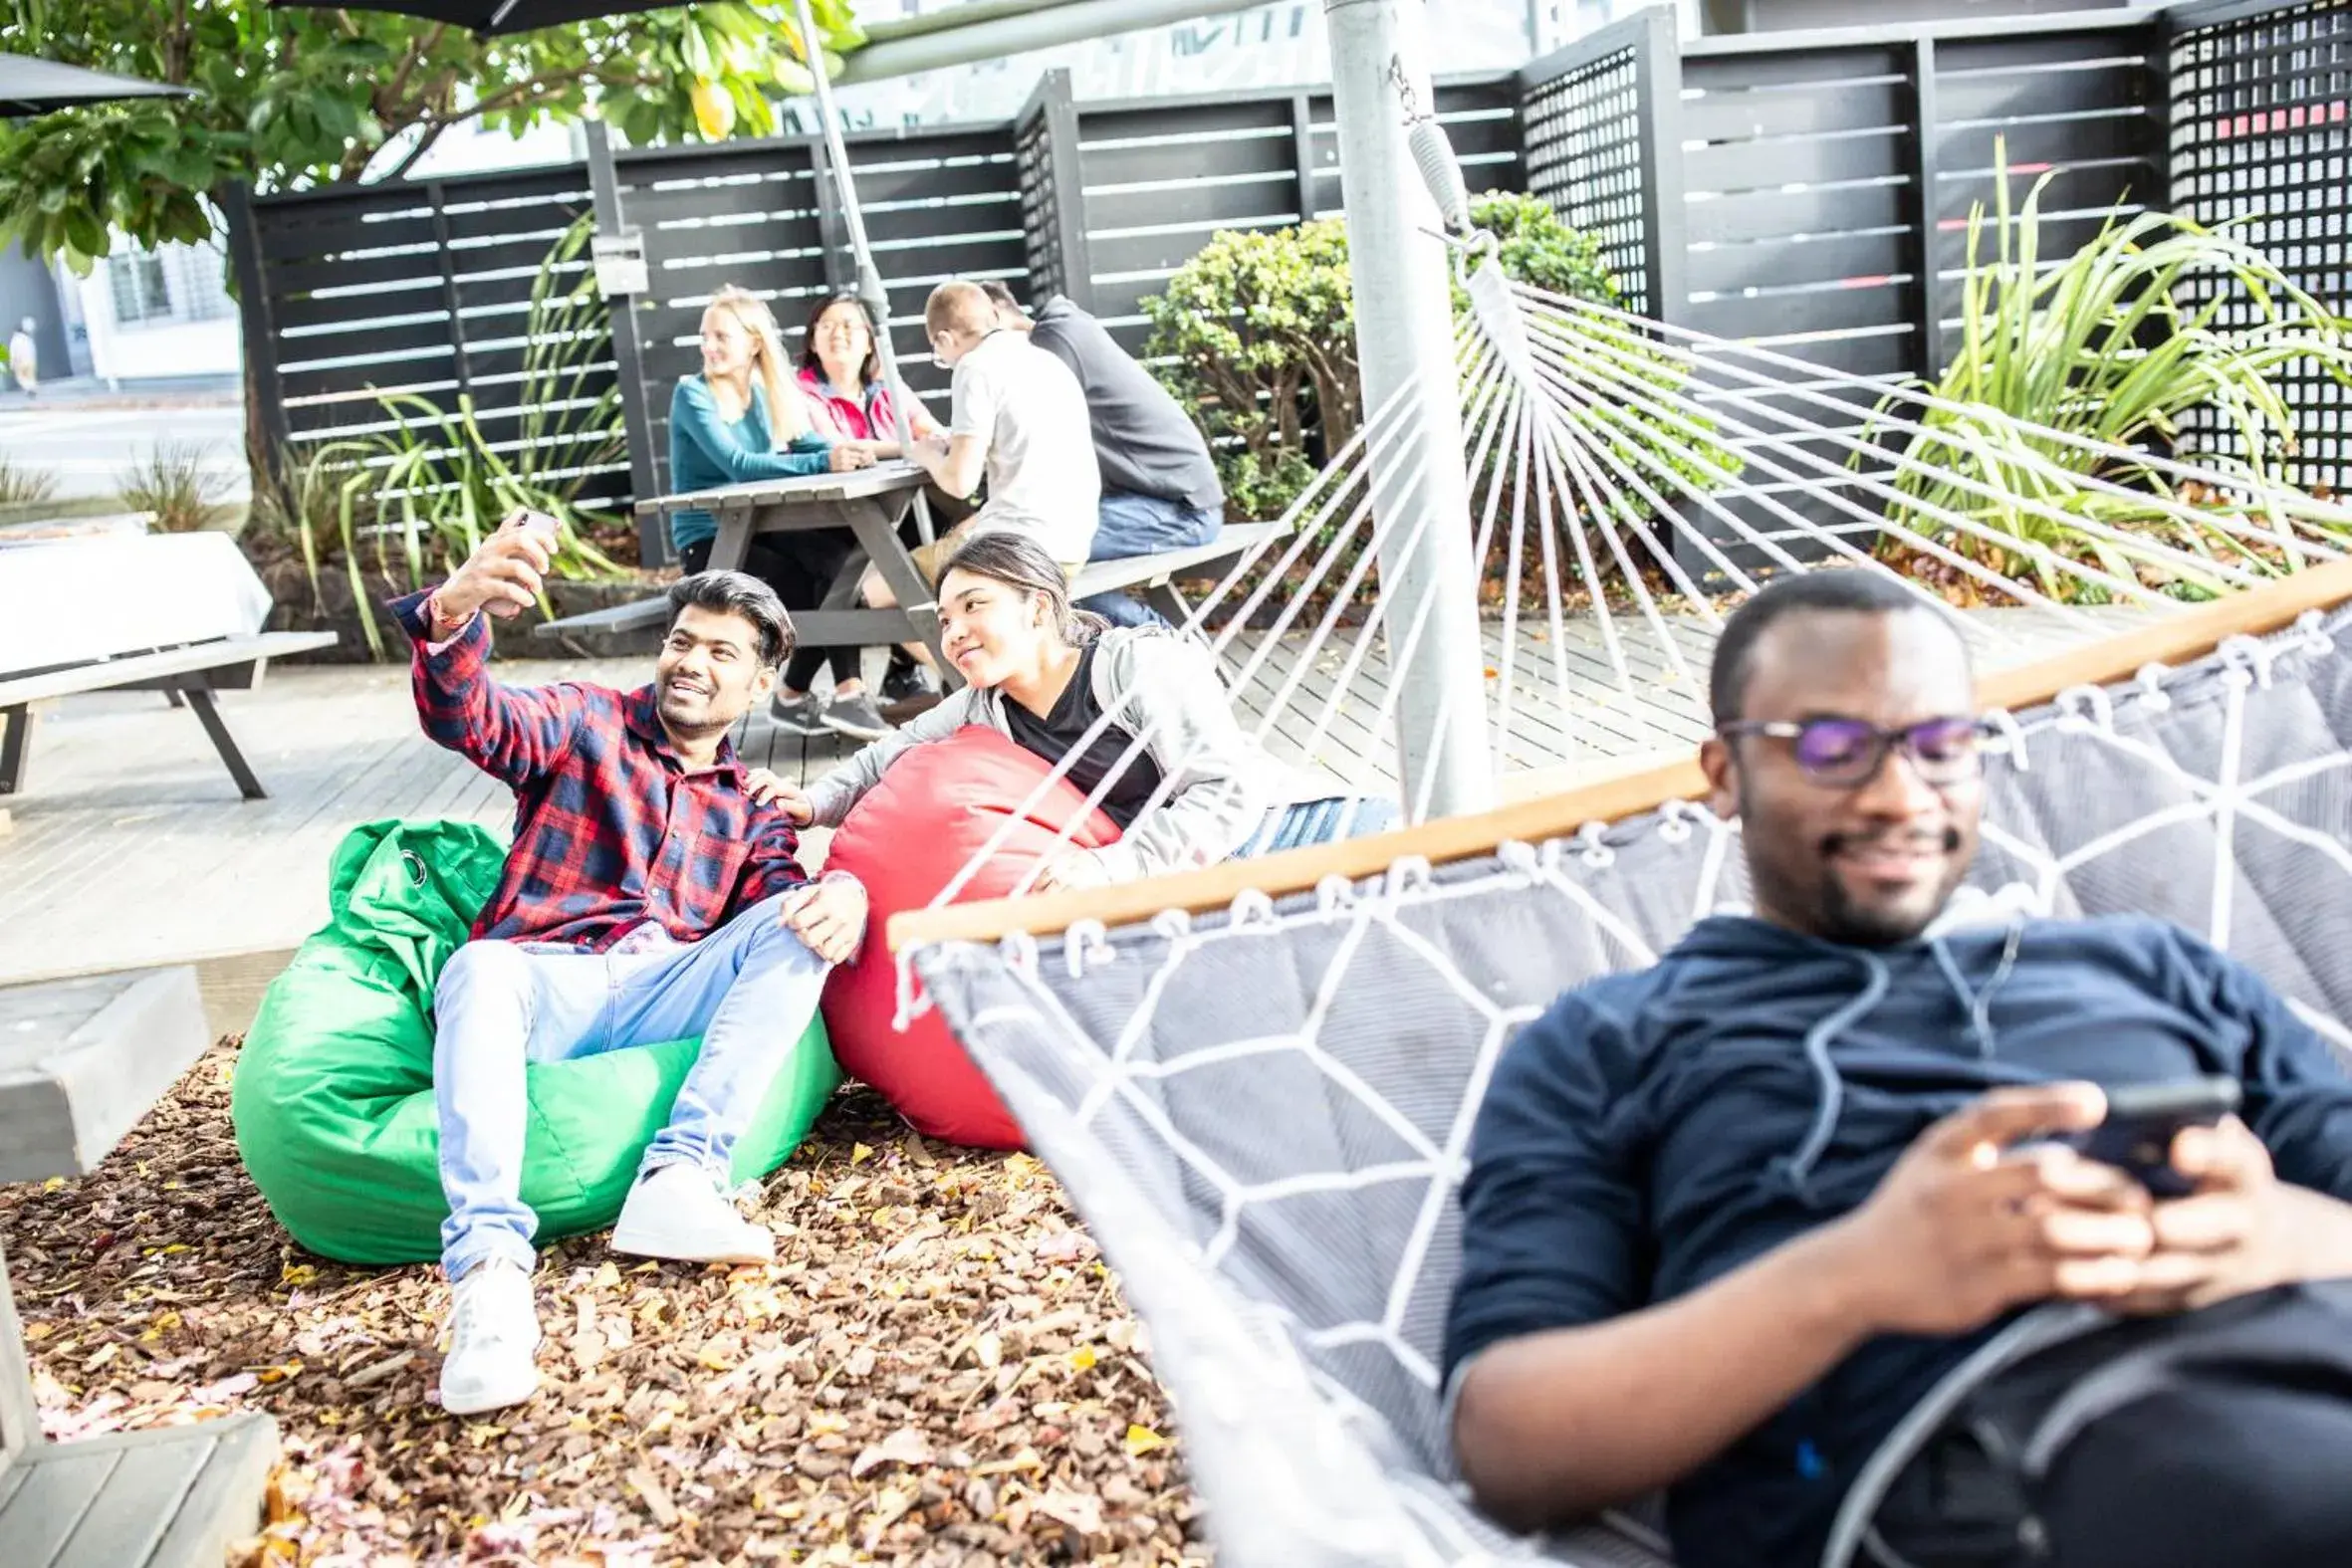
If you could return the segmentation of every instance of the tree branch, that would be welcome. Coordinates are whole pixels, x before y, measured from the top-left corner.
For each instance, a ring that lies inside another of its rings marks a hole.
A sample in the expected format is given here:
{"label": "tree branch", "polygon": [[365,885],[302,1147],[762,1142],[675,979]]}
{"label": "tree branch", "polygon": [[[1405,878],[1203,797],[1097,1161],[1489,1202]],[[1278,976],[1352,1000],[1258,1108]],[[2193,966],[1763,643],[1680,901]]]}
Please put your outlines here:
{"label": "tree branch", "polygon": [[415,146],[390,170],[383,177],[384,182],[395,181],[404,177],[441,135],[454,121],[427,118],[416,122],[421,128]]}
{"label": "tree branch", "polygon": [[598,68],[591,63],[569,71],[512,85],[477,101],[462,113],[451,117],[451,122],[481,116],[520,105],[532,97],[582,82],[591,75],[598,75]]}
{"label": "tree branch", "polygon": [[470,105],[464,112],[445,115],[427,112],[401,126],[402,131],[413,126],[421,127],[417,144],[382,178],[387,181],[403,178],[439,136],[450,127],[501,110],[525,106],[531,99],[545,97],[593,76],[606,86],[645,86],[659,80],[636,75],[604,76],[597,66],[589,65],[512,86]]}
{"label": "tree branch", "polygon": [[188,38],[188,0],[176,0],[172,23],[163,42],[162,54],[163,78],[166,83],[175,86],[184,85],[190,54]]}
{"label": "tree branch", "polygon": [[379,91],[376,97],[379,123],[387,116],[385,112],[397,106],[416,67],[438,47],[446,31],[446,24],[436,23],[418,40],[413,40],[388,85]]}

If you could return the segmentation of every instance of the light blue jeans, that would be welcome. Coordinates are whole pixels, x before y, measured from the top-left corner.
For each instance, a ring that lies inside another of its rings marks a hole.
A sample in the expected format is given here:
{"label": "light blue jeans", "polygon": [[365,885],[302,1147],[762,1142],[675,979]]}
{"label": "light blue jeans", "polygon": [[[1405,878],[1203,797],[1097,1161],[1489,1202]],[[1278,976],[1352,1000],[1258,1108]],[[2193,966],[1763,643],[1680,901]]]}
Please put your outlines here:
{"label": "light blue jeans", "polygon": [[534,949],[504,941],[469,941],[450,958],[436,985],[434,1070],[441,1178],[451,1214],[442,1227],[443,1264],[452,1281],[490,1257],[504,1257],[530,1270],[538,1219],[519,1196],[528,1112],[526,1066],[700,1035],[702,1048],[675,1098],[668,1123],[647,1148],[639,1172],[690,1161],[724,1184],[730,1175],[733,1149],[819,1006],[828,967],[781,919],[781,895],[751,907],[699,942],[618,955]]}
{"label": "light blue jeans", "polygon": [[1399,812],[1391,800],[1367,796],[1333,796],[1272,808],[1249,838],[1233,852],[1233,858],[1250,858],[1305,846],[1376,835],[1395,826]]}
{"label": "light blue jeans", "polygon": [[[1105,490],[1099,499],[1097,528],[1088,554],[1091,560],[1117,560],[1181,550],[1213,542],[1224,525],[1223,511],[1196,509],[1179,502],[1116,490]],[[1078,607],[1100,614],[1114,626],[1166,624],[1164,618],[1122,588],[1077,600]]]}

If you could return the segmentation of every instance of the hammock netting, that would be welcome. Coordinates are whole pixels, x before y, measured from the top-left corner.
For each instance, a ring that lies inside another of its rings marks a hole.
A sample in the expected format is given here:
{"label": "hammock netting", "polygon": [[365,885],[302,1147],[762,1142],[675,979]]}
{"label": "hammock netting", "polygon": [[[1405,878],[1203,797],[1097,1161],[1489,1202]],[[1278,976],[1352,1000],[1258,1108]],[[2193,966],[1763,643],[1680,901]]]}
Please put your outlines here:
{"label": "hammock netting", "polygon": [[[1515,1542],[1481,1520],[1455,1487],[1436,1373],[1442,1319],[1458,1256],[1457,1191],[1474,1114],[1500,1049],[1566,987],[1654,959],[1700,916],[1743,908],[1748,889],[1736,826],[1678,802],[1638,818],[1438,868],[1402,861],[1378,878],[1274,900],[1252,893],[1214,916],[1163,915],[1144,926],[917,949],[918,977],[1068,1191],[1148,1325],[1224,1563],[1269,1568],[1534,1560],[1587,1565],[1663,1563],[1656,1536],[1631,1517],[1608,1520],[1558,1540]],[[1995,907],[2066,915],[2138,910],[2174,920],[2247,961],[2341,1048],[2352,992],[2352,657],[2336,645],[2352,628],[2350,610],[2107,688],[2085,688],[2008,719],[1989,769],[1986,833],[1970,885]]]}
{"label": "hammock netting", "polygon": [[[915,946],[900,955],[903,1004],[938,1007],[1069,1192],[1147,1323],[1224,1562],[1262,1568],[1530,1560],[1593,1565],[1662,1563],[1661,1538],[1639,1518],[1615,1515],[1556,1541],[1516,1541],[1480,1519],[1456,1484],[1440,1417],[1439,1334],[1457,1260],[1457,1192],[1475,1111],[1500,1050],[1566,988],[1655,958],[1700,916],[1741,907],[1747,892],[1737,826],[1673,803],[1641,817],[1438,867],[1403,859],[1375,878],[1109,930]],[[1265,693],[1259,736],[1338,788],[1399,797],[1413,822],[1431,815],[1430,773],[1399,764],[1399,712],[1430,634],[1432,595],[1364,591],[1416,552],[1468,551],[1501,601],[1487,624],[1481,766],[1504,786],[1600,754],[1690,747],[1705,731],[1706,664],[1730,603],[1771,574],[1830,563],[1886,572],[1960,614],[1982,671],[2021,662],[2344,556],[2352,510],[2294,492],[2270,476],[2292,434],[2254,409],[2219,408],[2226,452],[2114,446],[1513,283],[1475,245],[1464,250],[1456,388],[1410,386],[1373,410],[1266,541],[1196,605],[1188,627],[1217,650],[1230,687]],[[1975,887],[2001,906],[2062,914],[2131,910],[2171,917],[2248,961],[2340,1044],[2352,974],[2340,933],[2352,927],[2352,673],[2332,642],[2349,622],[2308,616],[2292,630],[2002,719]],[[1536,708],[1568,741],[1533,757],[1514,714]],[[1467,491],[1429,467],[1458,435]],[[999,835],[936,901],[954,902]],[[1183,778],[1176,758],[1148,809]]]}
{"label": "hammock netting", "polygon": [[[1255,692],[1254,735],[1337,790],[1396,797],[1413,822],[1431,815],[1430,791],[1398,760],[1399,709],[1433,643],[1432,599],[1381,592],[1384,569],[1415,553],[1468,551],[1500,606],[1486,625],[1481,769],[1520,794],[1637,759],[1687,753],[1706,732],[1705,670],[1729,605],[1773,574],[1829,564],[1885,572],[1935,604],[1958,604],[1981,671],[2013,665],[2338,559],[2352,549],[2352,508],[2299,493],[2271,476],[2294,431],[2218,393],[2233,449],[2190,456],[2101,443],[1979,406],[1809,363],[1771,347],[1720,339],[1510,281],[1491,255],[1465,263],[1455,395],[1411,384],[1374,409],[1265,539],[1194,604],[1186,626],[1215,649],[1231,690]],[[1432,482],[1422,436],[1458,433],[1468,494]],[[2314,302],[2306,335],[2313,346],[2340,353],[2336,330]],[[1013,815],[1026,815],[1066,773],[1067,758]],[[1166,767],[1153,807],[1184,781]],[[957,878],[935,902],[955,902],[968,878]],[[1156,737],[1140,734],[1123,755],[1138,757]]]}

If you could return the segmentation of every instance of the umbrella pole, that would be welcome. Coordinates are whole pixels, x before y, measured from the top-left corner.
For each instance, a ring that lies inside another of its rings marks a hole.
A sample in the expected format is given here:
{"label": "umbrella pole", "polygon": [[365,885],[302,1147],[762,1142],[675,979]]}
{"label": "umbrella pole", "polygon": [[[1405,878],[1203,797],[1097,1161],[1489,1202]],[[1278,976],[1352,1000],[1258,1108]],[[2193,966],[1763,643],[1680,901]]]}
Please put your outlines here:
{"label": "umbrella pole", "polygon": [[[810,68],[815,81],[823,137],[856,266],[857,292],[875,326],[876,345],[886,386],[890,389],[895,438],[903,455],[911,446],[911,426],[907,403],[911,395],[898,373],[887,295],[877,268],[873,263],[825,68],[823,41],[817,29],[810,0],[797,0],[797,14]],[[935,531],[924,490],[917,489],[914,503],[920,537],[924,544],[934,543]]]}

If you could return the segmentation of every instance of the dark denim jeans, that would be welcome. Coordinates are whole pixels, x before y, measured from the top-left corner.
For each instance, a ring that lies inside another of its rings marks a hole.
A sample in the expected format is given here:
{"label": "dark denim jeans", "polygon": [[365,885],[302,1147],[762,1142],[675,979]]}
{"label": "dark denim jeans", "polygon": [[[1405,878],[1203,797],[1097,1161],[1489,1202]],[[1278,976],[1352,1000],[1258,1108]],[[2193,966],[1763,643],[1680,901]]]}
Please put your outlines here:
{"label": "dark denim jeans", "polygon": [[[1196,509],[1177,502],[1124,491],[1106,490],[1100,498],[1097,529],[1088,558],[1093,560],[1120,560],[1196,547],[1213,541],[1223,525],[1222,510]],[[1163,619],[1124,589],[1105,592],[1077,601],[1079,607],[1097,613],[1116,626],[1160,624]]]}

